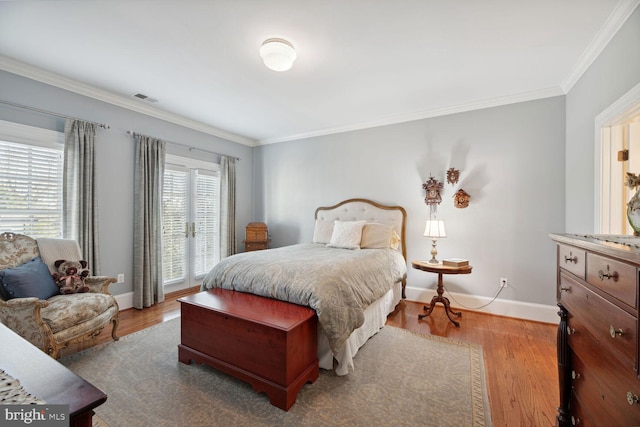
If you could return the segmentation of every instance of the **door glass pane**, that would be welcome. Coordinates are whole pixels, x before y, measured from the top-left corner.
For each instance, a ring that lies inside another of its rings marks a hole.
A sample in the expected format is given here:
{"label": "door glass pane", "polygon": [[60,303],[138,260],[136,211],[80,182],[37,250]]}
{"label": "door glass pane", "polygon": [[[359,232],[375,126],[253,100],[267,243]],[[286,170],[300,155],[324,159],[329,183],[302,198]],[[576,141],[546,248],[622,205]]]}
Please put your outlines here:
{"label": "door glass pane", "polygon": [[194,272],[196,277],[206,274],[219,260],[219,247],[218,240],[219,218],[218,208],[219,178],[211,174],[207,174],[200,172],[196,172],[195,177],[196,184],[195,193],[195,220],[196,224]]}
{"label": "door glass pane", "polygon": [[187,248],[186,227],[188,223],[188,183],[189,171],[174,170],[166,168],[164,175],[163,206],[163,278],[165,283],[184,279],[186,274],[186,258]]}

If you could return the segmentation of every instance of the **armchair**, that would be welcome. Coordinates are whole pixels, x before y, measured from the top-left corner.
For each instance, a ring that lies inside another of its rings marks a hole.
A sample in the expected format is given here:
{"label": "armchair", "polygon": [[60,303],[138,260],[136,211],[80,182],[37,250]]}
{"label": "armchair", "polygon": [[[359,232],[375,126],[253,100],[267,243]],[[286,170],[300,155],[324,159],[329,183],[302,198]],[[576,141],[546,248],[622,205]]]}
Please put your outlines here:
{"label": "armchair", "polygon": [[[111,335],[114,340],[119,340],[116,332],[119,321],[119,308],[116,300],[108,291],[109,285],[117,280],[107,277],[86,277],[85,282],[89,288],[89,292],[64,295],[58,294],[56,288],[51,289],[51,283],[45,275],[55,272],[54,262],[58,259],[81,260],[81,255],[77,241],[62,239],[34,239],[24,235],[4,232],[0,236],[0,287],[0,322],[8,327],[54,358],[60,358],[60,351],[70,344],[92,338],[98,335],[109,322],[113,324]],[[10,276],[21,284],[8,291],[7,284]],[[33,280],[41,276],[44,280]],[[28,275],[21,275],[28,269]],[[40,259],[48,269],[41,265]]]}

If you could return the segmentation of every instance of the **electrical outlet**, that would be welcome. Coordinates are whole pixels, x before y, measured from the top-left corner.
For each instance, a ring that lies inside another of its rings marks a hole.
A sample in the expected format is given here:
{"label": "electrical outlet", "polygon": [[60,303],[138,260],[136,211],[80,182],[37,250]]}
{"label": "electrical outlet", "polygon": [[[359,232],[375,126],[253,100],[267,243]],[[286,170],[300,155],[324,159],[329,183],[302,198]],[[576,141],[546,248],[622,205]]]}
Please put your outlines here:
{"label": "electrical outlet", "polygon": [[500,286],[504,288],[504,287],[508,287],[508,282],[507,278],[500,278]]}
{"label": "electrical outlet", "polygon": [[124,273],[121,273],[117,275],[117,283],[124,283],[125,279],[124,278]]}

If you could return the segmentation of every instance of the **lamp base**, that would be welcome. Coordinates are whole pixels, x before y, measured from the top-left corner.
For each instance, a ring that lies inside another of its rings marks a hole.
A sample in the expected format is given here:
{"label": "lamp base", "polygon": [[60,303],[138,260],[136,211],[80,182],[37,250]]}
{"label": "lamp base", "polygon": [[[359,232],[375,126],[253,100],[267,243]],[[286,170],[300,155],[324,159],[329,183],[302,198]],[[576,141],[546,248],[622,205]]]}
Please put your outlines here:
{"label": "lamp base", "polygon": [[439,262],[436,258],[437,252],[436,243],[436,239],[432,239],[432,247],[431,252],[432,258],[428,261],[426,262],[429,264],[439,264]]}

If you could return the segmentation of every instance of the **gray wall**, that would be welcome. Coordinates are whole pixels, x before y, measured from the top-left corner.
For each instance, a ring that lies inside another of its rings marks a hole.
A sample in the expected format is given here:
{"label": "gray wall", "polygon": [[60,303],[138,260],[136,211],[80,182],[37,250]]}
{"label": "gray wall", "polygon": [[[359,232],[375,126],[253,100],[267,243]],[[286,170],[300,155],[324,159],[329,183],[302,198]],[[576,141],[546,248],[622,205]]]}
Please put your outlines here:
{"label": "gray wall", "polygon": [[[131,136],[125,132],[131,130],[183,144],[242,158],[237,165],[237,189],[238,231],[242,239],[245,224],[251,220],[252,202],[251,194],[252,148],[157,119],[0,70],[0,99],[84,119],[109,124],[110,130],[99,130],[96,153],[97,161],[97,191],[99,195],[100,217],[99,227],[102,274],[115,277],[119,273],[125,273],[125,283],[111,285],[110,291],[116,295],[132,291],[133,257],[134,151],[135,145]],[[53,117],[5,106],[0,103],[0,119],[60,131],[64,130],[64,121]],[[208,156],[197,150],[190,153],[184,149],[172,149],[167,150],[181,155],[204,158]],[[210,160],[215,160],[217,156],[209,156]]]}
{"label": "gray wall", "polygon": [[573,233],[586,233],[598,231],[595,227],[595,191],[596,185],[595,148],[595,118],[619,98],[640,82],[640,9],[637,9],[588,70],[567,94],[566,125],[566,179],[567,183],[566,202],[566,231]]}
{"label": "gray wall", "polygon": [[[555,300],[555,282],[554,247],[547,235],[552,232],[563,232],[565,219],[564,96],[541,100],[370,129],[257,147],[254,156],[255,171],[254,182],[256,216],[266,221],[275,247],[312,240],[315,207],[331,205],[348,198],[363,197],[387,204],[401,204],[408,212],[407,243],[409,260],[430,258],[430,240],[422,236],[428,212],[422,185],[432,175],[446,183],[445,171],[452,166],[461,170],[461,183],[456,186],[445,184],[442,203],[438,208],[438,216],[445,219],[448,237],[438,242],[439,257],[467,257],[475,268],[471,276],[446,277],[449,291],[490,297],[498,290],[499,277],[508,277],[510,285],[500,298],[552,305]],[[409,269],[408,286],[419,288],[432,287],[436,276]],[[459,186],[471,195],[470,207],[464,209],[454,208],[452,197]]]}
{"label": "gray wall", "polygon": [[[314,208],[352,197],[366,197],[380,202],[404,205],[410,215],[407,242],[409,260],[428,258],[429,242],[421,235],[428,212],[422,200],[425,194],[420,185],[432,174],[443,180],[447,167],[455,167],[462,170],[462,186],[472,197],[470,207],[459,211],[451,205],[451,196],[455,189],[446,184],[443,202],[437,213],[446,220],[448,237],[438,242],[440,256],[468,257],[474,266],[473,275],[458,279],[450,277],[449,290],[473,295],[492,296],[496,290],[499,277],[508,277],[510,285],[499,298],[532,303],[555,304],[555,251],[547,233],[556,232],[586,233],[595,231],[595,160],[594,121],[596,116],[640,82],[640,10],[636,10],[587,71],[566,96],[390,126],[256,148],[254,184],[256,217],[268,222],[275,246],[311,240]],[[420,272],[409,271],[408,286],[433,288],[433,281]]]}

